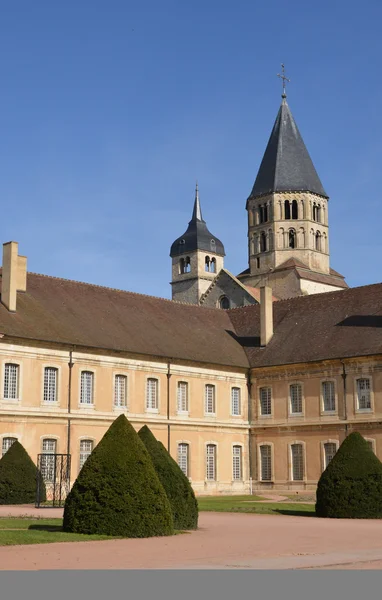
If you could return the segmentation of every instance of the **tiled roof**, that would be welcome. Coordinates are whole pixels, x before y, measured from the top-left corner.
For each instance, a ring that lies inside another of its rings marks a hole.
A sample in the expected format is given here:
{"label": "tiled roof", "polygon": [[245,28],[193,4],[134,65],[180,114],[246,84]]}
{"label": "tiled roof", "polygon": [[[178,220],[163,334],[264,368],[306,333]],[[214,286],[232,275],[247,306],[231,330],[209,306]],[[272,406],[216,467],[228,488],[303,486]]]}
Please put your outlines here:
{"label": "tiled roof", "polygon": [[251,367],[258,367],[315,361],[330,359],[382,354],[382,283],[367,286],[282,300],[273,304],[274,318],[274,336],[265,348],[260,348],[260,305],[239,308],[229,311],[232,323],[236,331],[237,339],[245,347]]}
{"label": "tiled roof", "polygon": [[227,311],[178,303],[164,299],[36,274],[27,273],[27,292],[17,294],[17,313],[10,312],[0,303],[0,333],[15,337],[133,353],[153,356],[240,367],[249,367],[244,350],[235,339],[233,328]]}

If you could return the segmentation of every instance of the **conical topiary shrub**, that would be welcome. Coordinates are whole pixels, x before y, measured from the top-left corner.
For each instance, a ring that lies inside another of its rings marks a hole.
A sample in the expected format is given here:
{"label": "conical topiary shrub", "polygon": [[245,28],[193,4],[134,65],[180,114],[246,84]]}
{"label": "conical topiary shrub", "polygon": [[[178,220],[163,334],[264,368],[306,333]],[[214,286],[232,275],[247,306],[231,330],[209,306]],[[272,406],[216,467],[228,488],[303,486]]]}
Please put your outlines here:
{"label": "conical topiary shrub", "polygon": [[46,491],[45,486],[36,466],[20,442],[16,440],[0,460],[0,505],[25,504],[35,503],[36,499],[37,481],[38,476],[40,479],[39,486],[40,502],[46,501]]}
{"label": "conical topiary shrub", "polygon": [[100,534],[127,537],[145,537],[169,535],[173,534],[173,523],[170,504],[153,466],[147,450],[134,429],[125,416],[121,415],[113,423],[84,464],[65,502],[63,531],[91,534]]}
{"label": "conical topiary shrub", "polygon": [[157,441],[155,437],[146,425],[140,429],[138,434],[145,445],[151,457],[154,467],[166,493],[171,505],[175,529],[184,530],[196,529],[198,522],[198,505],[191,484],[176,462],[170,455],[161,442]]}
{"label": "conical topiary shrub", "polygon": [[353,432],[346,438],[324,472],[322,474],[317,486],[316,515],[320,517],[341,518],[382,518],[382,464],[359,433]]}

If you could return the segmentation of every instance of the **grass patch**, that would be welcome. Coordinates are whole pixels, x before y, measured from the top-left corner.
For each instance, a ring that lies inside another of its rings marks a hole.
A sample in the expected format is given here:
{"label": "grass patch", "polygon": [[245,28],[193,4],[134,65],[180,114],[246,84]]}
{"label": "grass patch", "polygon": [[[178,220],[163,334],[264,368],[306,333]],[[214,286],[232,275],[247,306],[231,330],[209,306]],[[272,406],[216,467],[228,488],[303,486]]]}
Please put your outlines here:
{"label": "grass patch", "polygon": [[299,516],[315,516],[315,506],[311,504],[304,504],[300,502],[296,503],[264,502],[259,502],[259,497],[246,495],[248,496],[224,496],[218,497],[214,496],[198,498],[199,511],[230,512],[260,514],[281,514]]}
{"label": "grass patch", "polygon": [[[63,542],[92,541],[119,539],[121,538],[103,535],[91,535],[62,532],[63,519],[59,518],[53,518],[49,519],[43,518],[19,518],[0,518],[0,546],[39,544]],[[188,531],[175,530],[174,535],[189,533]]]}

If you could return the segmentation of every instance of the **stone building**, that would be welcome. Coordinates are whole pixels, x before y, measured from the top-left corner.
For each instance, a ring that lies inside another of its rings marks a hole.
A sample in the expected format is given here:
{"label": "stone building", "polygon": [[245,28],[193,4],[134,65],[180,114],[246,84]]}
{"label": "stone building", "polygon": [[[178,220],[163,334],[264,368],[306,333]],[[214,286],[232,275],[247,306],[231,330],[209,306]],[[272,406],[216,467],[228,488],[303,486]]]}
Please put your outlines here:
{"label": "stone building", "polygon": [[[248,246],[249,268],[235,277],[227,271],[223,277],[219,277],[219,272],[224,266],[224,247],[220,241],[216,240],[216,246],[210,246],[215,239],[208,231],[201,215],[198,193],[195,202],[194,214],[186,234],[177,239],[171,247],[173,299],[223,308],[231,308],[256,303],[252,292],[263,285],[271,285],[275,298],[284,298],[343,289],[347,287],[343,276],[330,267],[329,256],[329,240],[328,197],[323,187],[283,94],[282,101],[253,187],[246,204],[248,215]],[[188,271],[181,265],[188,261]],[[210,289],[215,288],[211,294]]]}
{"label": "stone building", "polygon": [[[26,258],[19,256],[17,242],[4,243],[1,276],[0,331],[0,442],[3,455],[17,438],[35,461],[42,453],[45,480],[49,483],[55,475],[54,458],[59,453],[71,455],[71,482],[116,416],[124,412],[137,430],[146,423],[181,466],[198,494],[246,493],[253,489],[314,489],[322,472],[349,431],[359,430],[382,459],[382,284],[348,289],[342,277],[329,268],[327,199],[284,99],[247,208],[249,212],[249,271],[236,277],[224,269],[224,244],[210,233],[203,218],[197,189],[193,214],[187,230],[171,247],[173,301],[27,272]],[[266,178],[272,160],[276,161],[273,179]],[[317,231],[323,244],[316,247]]]}

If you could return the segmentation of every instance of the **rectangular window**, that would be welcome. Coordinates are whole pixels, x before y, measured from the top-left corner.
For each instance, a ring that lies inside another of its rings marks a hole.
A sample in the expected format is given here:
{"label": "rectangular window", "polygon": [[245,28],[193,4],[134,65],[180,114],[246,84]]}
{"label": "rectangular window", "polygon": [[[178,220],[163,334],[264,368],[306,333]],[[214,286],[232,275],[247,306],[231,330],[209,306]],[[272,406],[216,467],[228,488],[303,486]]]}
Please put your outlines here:
{"label": "rectangular window", "polygon": [[147,379],[146,402],[146,408],[149,410],[158,410],[158,380],[154,378],[149,378]]}
{"label": "rectangular window", "polygon": [[332,412],[336,410],[335,403],[335,387],[333,381],[326,381],[322,383],[323,410],[326,412]]}
{"label": "rectangular window", "polygon": [[93,448],[93,441],[91,440],[81,440],[80,443],[80,460],[79,464],[80,470],[81,470],[86,461],[92,452]]}
{"label": "rectangular window", "polygon": [[261,445],[260,448],[260,470],[261,468],[260,477],[261,481],[272,481],[272,450],[271,445]]}
{"label": "rectangular window", "polygon": [[237,416],[241,415],[241,389],[237,387],[233,387],[232,389],[231,387],[231,413],[233,416]]}
{"label": "rectangular window", "polygon": [[358,410],[370,410],[371,408],[370,384],[370,380],[366,378],[361,379],[357,379],[357,386]]}
{"label": "rectangular window", "polygon": [[303,455],[303,444],[294,444],[291,446],[292,464],[292,481],[299,481],[303,480],[304,476]]}
{"label": "rectangular window", "polygon": [[4,379],[4,399],[18,399],[19,393],[19,365],[11,363],[5,364]]}
{"label": "rectangular window", "polygon": [[41,474],[45,482],[53,482],[55,479],[55,465],[57,442],[55,439],[44,439],[42,445],[42,452],[43,456],[41,456]]}
{"label": "rectangular window", "polygon": [[188,412],[188,383],[184,382],[178,382],[177,393],[177,408],[178,412]]}
{"label": "rectangular window", "polygon": [[290,387],[290,400],[291,414],[302,414],[302,388],[301,384],[291,384]]}
{"label": "rectangular window", "polygon": [[2,440],[2,456],[6,455],[5,454],[9,449],[16,440],[17,442],[17,439],[13,437],[4,437]]}
{"label": "rectangular window", "polygon": [[233,480],[241,480],[242,478],[242,447],[240,446],[233,446]]}
{"label": "rectangular window", "polygon": [[337,446],[335,443],[329,442],[324,444],[324,462],[325,470],[333,458],[337,451]]}
{"label": "rectangular window", "polygon": [[188,477],[189,465],[189,445],[185,443],[181,443],[179,444],[178,445],[178,464],[180,468],[187,477]]}
{"label": "rectangular window", "polygon": [[216,480],[216,446],[213,444],[208,444],[206,448],[206,480]]}
{"label": "rectangular window", "polygon": [[89,405],[93,405],[93,397],[94,377],[94,373],[87,371],[81,371],[81,380],[80,403],[82,404]]}
{"label": "rectangular window", "polygon": [[57,369],[52,367],[46,367],[44,370],[44,389],[43,398],[44,402],[52,403],[57,401]]}
{"label": "rectangular window", "polygon": [[213,385],[207,384],[205,387],[205,413],[208,414],[215,414],[216,410],[215,403],[215,386]]}
{"label": "rectangular window", "polygon": [[115,375],[114,386],[114,406],[119,408],[126,407],[127,385],[127,377],[123,375]]}
{"label": "rectangular window", "polygon": [[271,399],[271,388],[269,387],[263,387],[265,388],[260,388],[259,395],[260,393],[260,412],[261,416],[271,415],[272,410]]}

